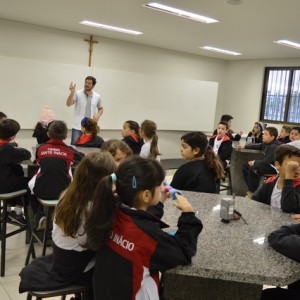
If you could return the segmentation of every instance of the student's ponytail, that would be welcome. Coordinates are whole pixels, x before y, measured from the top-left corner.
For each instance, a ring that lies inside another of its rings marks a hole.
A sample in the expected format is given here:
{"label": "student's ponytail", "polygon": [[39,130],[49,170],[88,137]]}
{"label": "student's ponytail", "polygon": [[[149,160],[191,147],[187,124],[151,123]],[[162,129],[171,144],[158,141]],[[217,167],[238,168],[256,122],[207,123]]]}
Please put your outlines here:
{"label": "student's ponytail", "polygon": [[161,154],[160,153],[158,147],[158,137],[156,133],[155,133],[152,139],[151,145],[150,148],[150,153],[152,158],[156,159],[157,156]]}
{"label": "student's ponytail", "polygon": [[213,149],[211,146],[207,146],[204,157],[208,167],[215,175],[217,179],[225,178],[224,177],[224,172],[223,165],[221,161],[218,156],[214,153]]}
{"label": "student's ponytail", "polygon": [[109,236],[112,229],[112,225],[113,219],[117,206],[118,201],[113,193],[112,184],[112,177],[109,175],[101,179],[101,180],[97,185],[95,190],[93,194],[92,201],[91,210],[84,227],[87,235],[87,240],[85,245],[82,246],[96,251],[107,242]]}
{"label": "student's ponytail", "polygon": [[157,128],[156,123],[150,120],[146,120],[142,122],[141,126],[141,130],[143,130],[144,135],[149,139],[151,139],[150,152],[151,158],[156,159],[158,155],[161,155],[158,148],[158,137],[156,131],[157,133]]}

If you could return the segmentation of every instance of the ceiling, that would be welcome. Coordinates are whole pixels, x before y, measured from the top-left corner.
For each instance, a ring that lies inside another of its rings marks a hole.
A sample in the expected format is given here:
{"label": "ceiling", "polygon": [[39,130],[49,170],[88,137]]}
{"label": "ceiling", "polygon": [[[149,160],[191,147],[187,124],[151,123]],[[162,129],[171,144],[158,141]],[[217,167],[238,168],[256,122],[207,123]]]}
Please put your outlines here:
{"label": "ceiling", "polygon": [[[228,5],[222,0],[157,0],[156,2],[182,9],[220,20],[220,23],[207,24],[190,20],[143,7],[142,5],[150,1],[140,0],[28,0],[0,0],[0,18],[71,31],[99,37],[105,37],[194,54],[228,60],[240,60],[278,58],[293,58],[300,57],[300,50],[273,43],[274,40],[285,39],[300,43],[300,0],[243,0],[244,4],[236,5]],[[144,32],[142,35],[135,36],[77,24],[82,20],[88,20],[111,25]],[[198,48],[206,45],[242,53],[242,56],[232,56],[216,53]]]}

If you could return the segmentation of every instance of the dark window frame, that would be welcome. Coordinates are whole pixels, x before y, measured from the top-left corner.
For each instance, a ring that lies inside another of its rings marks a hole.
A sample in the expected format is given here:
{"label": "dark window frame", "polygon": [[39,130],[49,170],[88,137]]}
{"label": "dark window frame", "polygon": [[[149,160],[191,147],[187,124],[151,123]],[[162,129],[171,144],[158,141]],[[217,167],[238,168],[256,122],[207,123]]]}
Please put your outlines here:
{"label": "dark window frame", "polygon": [[[265,67],[263,86],[261,102],[260,116],[260,120],[267,123],[283,124],[292,125],[299,125],[300,121],[298,122],[289,122],[287,121],[289,110],[291,98],[292,85],[294,76],[293,75],[295,70],[300,71],[300,67],[293,67]],[[283,121],[266,119],[264,116],[265,116],[266,103],[267,97],[267,90],[269,81],[269,77],[270,71],[281,71],[279,70],[287,71],[291,71],[288,81],[287,93],[286,98],[285,109]]]}

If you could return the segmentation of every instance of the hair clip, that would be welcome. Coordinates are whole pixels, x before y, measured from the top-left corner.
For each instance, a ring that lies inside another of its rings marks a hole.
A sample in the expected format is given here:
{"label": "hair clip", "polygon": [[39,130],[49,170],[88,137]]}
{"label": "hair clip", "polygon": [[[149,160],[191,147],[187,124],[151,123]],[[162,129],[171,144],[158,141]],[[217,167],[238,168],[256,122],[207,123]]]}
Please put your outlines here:
{"label": "hair clip", "polygon": [[138,188],[137,187],[136,177],[134,175],[132,178],[132,188],[134,189]]}
{"label": "hair clip", "polygon": [[81,125],[84,127],[86,127],[87,123],[88,117],[86,117],[81,120]]}
{"label": "hair clip", "polygon": [[117,181],[117,177],[115,173],[113,173],[109,176],[111,176],[112,180],[113,183]]}

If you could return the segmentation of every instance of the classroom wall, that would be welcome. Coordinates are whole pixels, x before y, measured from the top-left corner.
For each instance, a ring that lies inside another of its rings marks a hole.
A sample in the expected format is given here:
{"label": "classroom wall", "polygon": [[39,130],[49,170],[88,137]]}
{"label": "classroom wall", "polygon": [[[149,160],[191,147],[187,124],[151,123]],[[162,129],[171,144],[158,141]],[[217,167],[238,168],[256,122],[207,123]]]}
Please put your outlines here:
{"label": "classroom wall", "polygon": [[[219,82],[217,111],[219,115],[222,110],[221,106],[223,94],[226,62],[219,60],[181,53],[158,48],[151,47],[100,37],[94,37],[99,43],[94,46],[92,65],[96,67],[103,68],[135,72],[177,78],[181,78]],[[0,20],[0,35],[1,39],[0,50],[0,55],[9,57],[24,58],[59,63],[81,65],[86,66],[88,62],[88,44],[83,40],[89,36],[71,32],[52,29],[26,24],[4,20]],[[179,142],[182,132],[162,131],[159,134],[159,143],[164,158],[180,157],[179,150]],[[31,138],[30,130],[22,130],[18,136],[21,143],[25,148],[30,148],[35,141]],[[101,134],[104,138],[117,137],[121,138],[120,132],[113,130],[105,130]],[[101,78],[97,78],[99,83],[94,90],[101,94]],[[84,77],[81,82],[77,82],[77,88],[82,87]],[[120,120],[120,130],[123,123],[127,118],[124,115],[124,120]],[[36,116],[33,116],[33,127],[36,122]],[[68,88],[66,85],[66,99],[69,93]],[[199,111],[199,118],[206,113]],[[62,106],[65,106],[65,99],[62,99]],[[105,109],[105,102],[110,99],[103,99]],[[16,99],[16,101],[22,101],[22,99]],[[6,71],[1,69],[1,73]],[[71,82],[72,78],[67,79]],[[52,108],[56,110],[60,108]]]}
{"label": "classroom wall", "polygon": [[[223,113],[233,114],[234,118],[233,129],[248,132],[259,117],[260,106],[264,68],[268,66],[300,66],[300,59],[278,59],[268,60],[226,61],[188,54],[116,40],[100,37],[95,37],[99,44],[94,45],[94,51],[92,65],[96,67],[144,73],[177,78],[183,78],[218,82],[219,86],[215,119],[215,124]],[[49,62],[53,62],[86,66],[88,61],[88,44],[83,41],[87,36],[77,33],[52,29],[26,24],[4,20],[0,20],[0,35],[1,39],[0,50],[0,56],[34,59]],[[179,140],[183,132],[179,131],[159,131],[159,141],[163,158],[171,158],[180,157],[179,150]],[[30,149],[35,143],[30,130],[22,130],[18,137],[22,146]],[[115,130],[106,130],[100,134],[106,139],[121,137],[120,132]],[[97,78],[99,83],[95,89],[101,94],[101,78]],[[66,98],[68,95],[68,86],[66,86]],[[77,87],[82,86],[82,82],[78,82]],[[199,110],[199,119],[202,113],[206,113]],[[33,116],[33,125],[36,121],[35,116]],[[62,105],[65,105],[65,99],[62,99]],[[119,120],[121,128],[123,120]],[[12,97],[9,101],[13,101],[13,90]],[[2,68],[0,72],[6,72]],[[8,101],[6,98],[0,101]],[[20,102],[23,99],[15,99]],[[105,103],[108,99],[103,99]]]}

